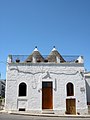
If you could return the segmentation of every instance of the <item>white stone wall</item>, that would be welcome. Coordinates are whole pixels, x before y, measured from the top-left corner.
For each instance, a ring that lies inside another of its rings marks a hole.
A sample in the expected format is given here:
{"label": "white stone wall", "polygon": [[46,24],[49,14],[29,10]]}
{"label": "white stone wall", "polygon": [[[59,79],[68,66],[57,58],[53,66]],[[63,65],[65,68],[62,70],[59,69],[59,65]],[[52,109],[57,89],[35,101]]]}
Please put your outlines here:
{"label": "white stone wall", "polygon": [[[42,112],[42,81],[53,81],[53,110],[57,113],[61,114],[65,114],[66,108],[66,99],[69,98],[75,98],[76,100],[76,113],[85,114],[87,113],[87,106],[86,101],[87,103],[86,96],[86,89],[84,77],[82,73],[84,70],[83,64],[69,63],[61,63],[57,64],[45,63],[33,63],[29,64],[19,63],[15,64],[13,63],[9,63],[7,67],[7,71],[6,88],[6,99],[5,108],[7,111],[11,111],[16,110],[17,112],[19,108],[23,108],[23,106],[26,110],[27,111],[31,111]],[[27,96],[25,97],[18,97],[18,87],[21,82],[25,82],[27,86]],[[66,90],[66,84],[69,82],[73,83],[74,87],[74,96],[72,97],[67,97]]]}

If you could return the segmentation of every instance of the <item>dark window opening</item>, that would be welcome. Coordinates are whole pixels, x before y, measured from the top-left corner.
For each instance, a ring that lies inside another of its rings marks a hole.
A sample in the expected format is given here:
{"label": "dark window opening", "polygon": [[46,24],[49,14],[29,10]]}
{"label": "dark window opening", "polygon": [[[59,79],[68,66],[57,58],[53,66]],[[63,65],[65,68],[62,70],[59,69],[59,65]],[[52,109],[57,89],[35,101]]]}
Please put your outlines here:
{"label": "dark window opening", "polygon": [[19,111],[25,111],[25,108],[19,108]]}
{"label": "dark window opening", "polygon": [[37,62],[41,62],[41,60],[39,59],[37,59]]}
{"label": "dark window opening", "polygon": [[16,62],[19,63],[21,61],[18,59],[16,59]]}
{"label": "dark window opening", "polygon": [[26,61],[27,63],[32,62],[31,60],[28,60]]}
{"label": "dark window opening", "polygon": [[72,83],[68,83],[67,86],[67,96],[73,96],[74,94],[74,88]]}
{"label": "dark window opening", "polygon": [[44,62],[48,62],[48,59],[45,59]]}
{"label": "dark window opening", "polygon": [[25,83],[21,83],[19,86],[19,96],[26,96],[26,91],[27,87]]}
{"label": "dark window opening", "polygon": [[76,60],[75,63],[78,63],[80,61]]}

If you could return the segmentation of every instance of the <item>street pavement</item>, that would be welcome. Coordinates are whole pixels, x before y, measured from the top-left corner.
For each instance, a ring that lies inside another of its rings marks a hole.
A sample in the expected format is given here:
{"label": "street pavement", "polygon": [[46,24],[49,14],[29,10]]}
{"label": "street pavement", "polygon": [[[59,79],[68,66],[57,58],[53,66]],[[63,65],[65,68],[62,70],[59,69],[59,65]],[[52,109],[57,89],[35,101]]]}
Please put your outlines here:
{"label": "street pavement", "polygon": [[0,113],[0,120],[90,120],[90,118],[83,118],[85,117],[81,118],[76,118],[68,116],[70,117],[56,117],[52,116],[54,117],[40,116],[34,116],[20,115],[16,115],[5,113]]}

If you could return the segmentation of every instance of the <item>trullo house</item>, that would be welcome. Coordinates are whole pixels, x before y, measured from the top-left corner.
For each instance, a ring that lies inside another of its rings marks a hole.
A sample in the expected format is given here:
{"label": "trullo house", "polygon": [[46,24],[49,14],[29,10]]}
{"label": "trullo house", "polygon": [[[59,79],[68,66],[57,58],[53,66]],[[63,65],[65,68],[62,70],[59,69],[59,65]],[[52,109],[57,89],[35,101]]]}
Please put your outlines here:
{"label": "trullo house", "polygon": [[40,54],[40,53],[36,46],[34,50],[29,56],[21,56],[9,55],[7,61],[7,70],[6,87],[5,108],[6,111],[23,111],[33,113],[42,113],[46,112],[63,115],[68,114],[87,114],[88,112],[87,105],[86,90],[84,72],[84,64],[83,57],[81,56],[63,56],[59,53],[55,47],[53,48],[51,52],[48,56],[44,56]]}

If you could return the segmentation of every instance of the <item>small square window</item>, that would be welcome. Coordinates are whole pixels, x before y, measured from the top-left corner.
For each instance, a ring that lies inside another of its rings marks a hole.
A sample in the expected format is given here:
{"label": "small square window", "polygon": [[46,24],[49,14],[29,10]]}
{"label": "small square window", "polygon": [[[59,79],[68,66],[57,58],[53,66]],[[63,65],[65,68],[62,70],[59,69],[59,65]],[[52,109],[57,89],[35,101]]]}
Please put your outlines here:
{"label": "small square window", "polygon": [[25,108],[19,108],[19,111],[25,111]]}

